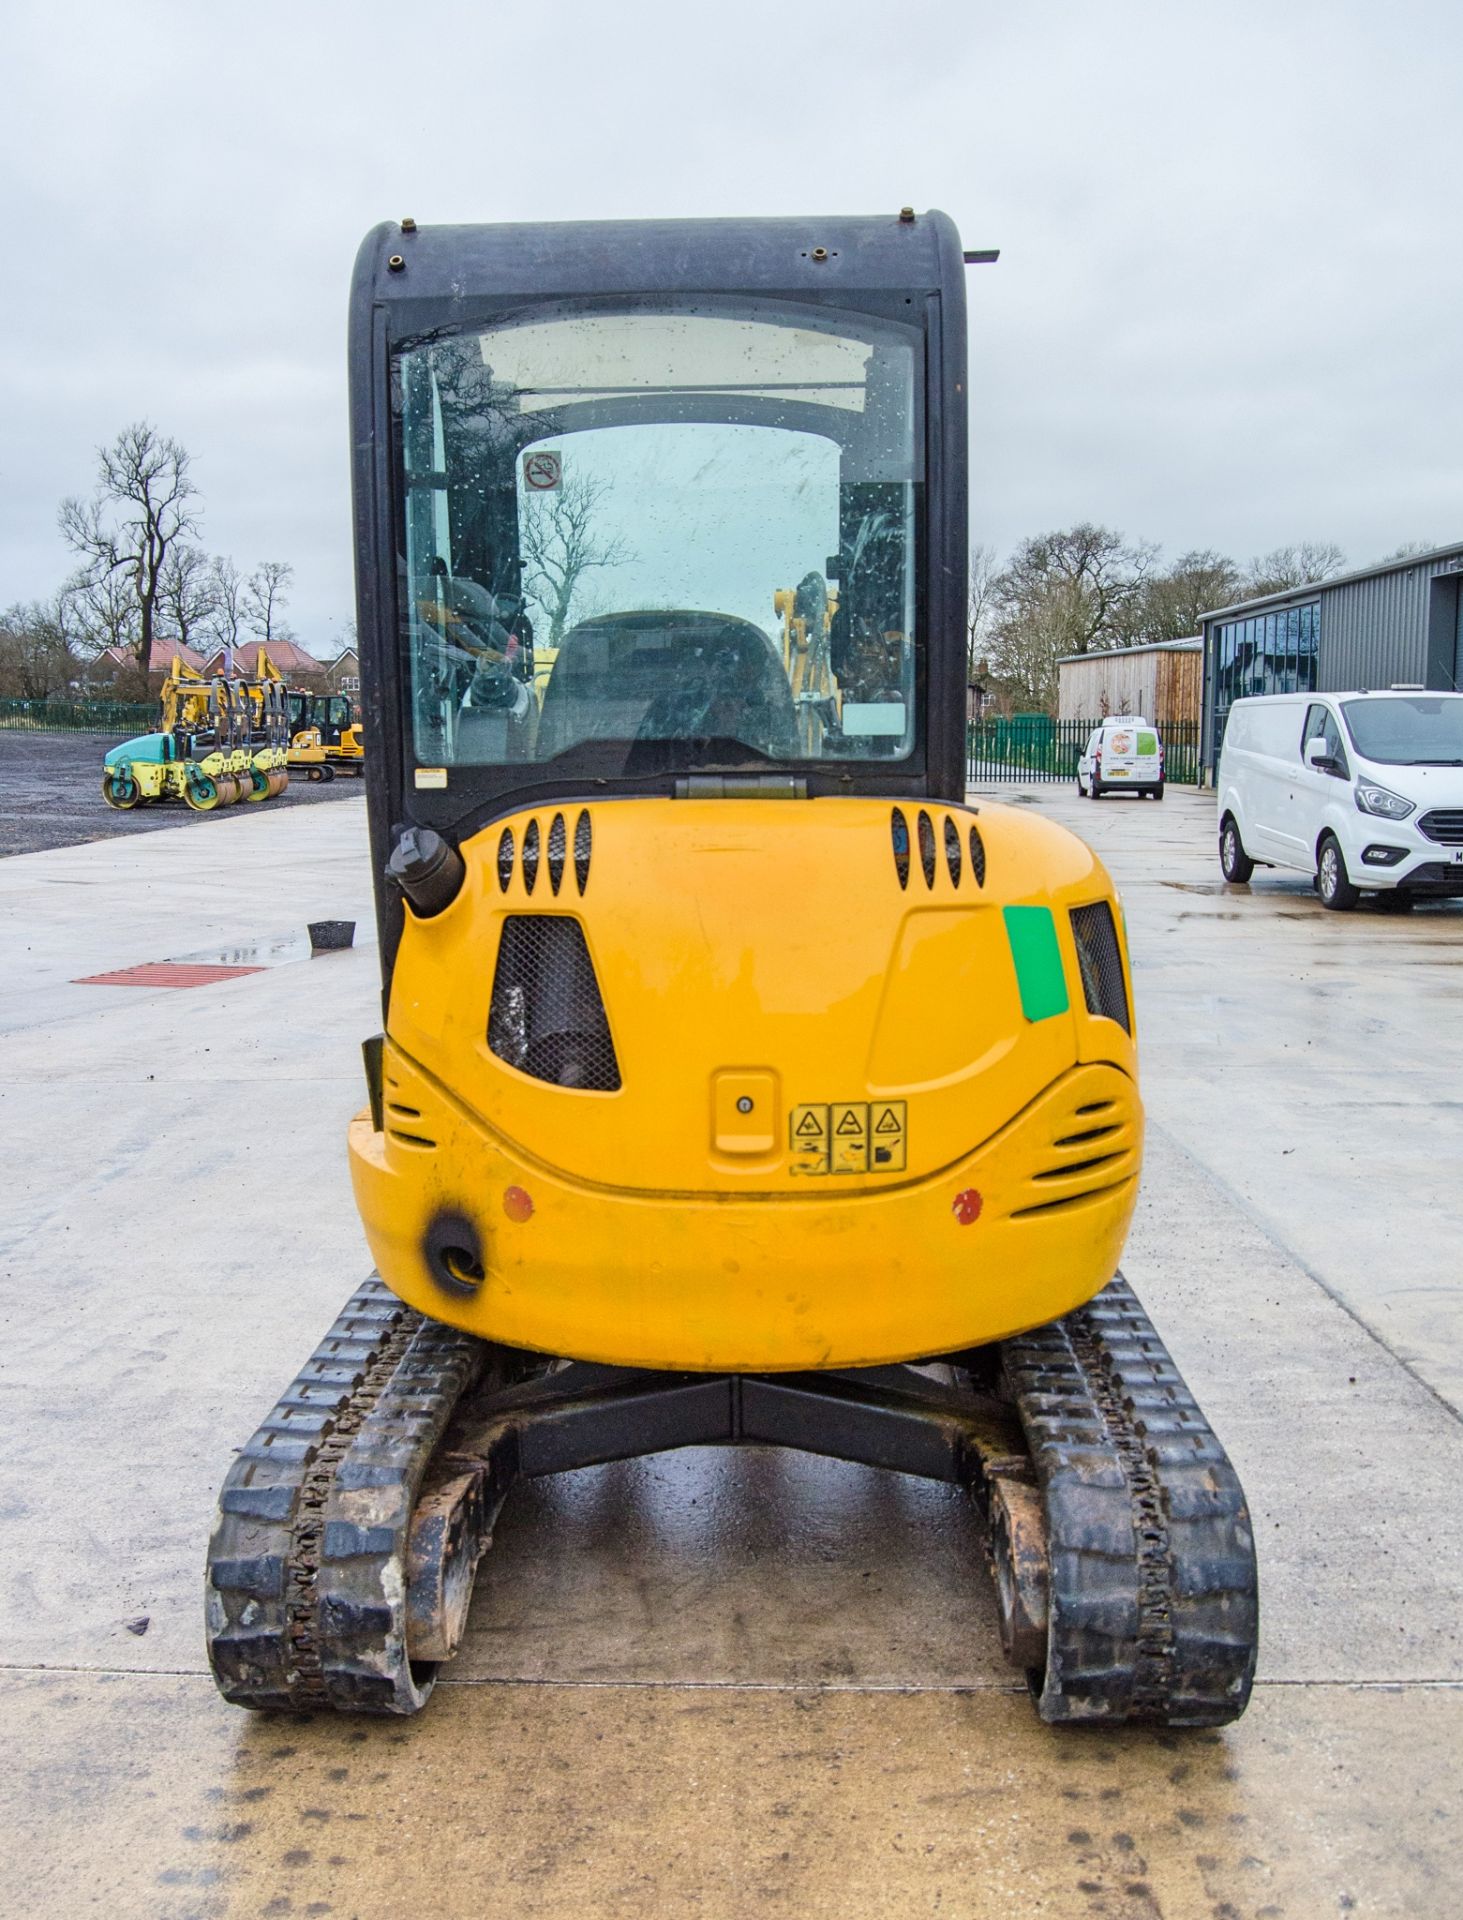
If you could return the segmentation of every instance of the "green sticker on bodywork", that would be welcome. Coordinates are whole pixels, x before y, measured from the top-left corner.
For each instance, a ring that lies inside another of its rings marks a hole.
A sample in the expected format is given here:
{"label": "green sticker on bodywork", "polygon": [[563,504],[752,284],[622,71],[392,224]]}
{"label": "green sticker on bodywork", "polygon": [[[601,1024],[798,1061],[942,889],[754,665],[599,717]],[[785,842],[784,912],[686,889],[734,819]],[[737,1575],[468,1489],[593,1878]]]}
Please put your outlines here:
{"label": "green sticker on bodywork", "polygon": [[1017,976],[1023,1013],[1029,1021],[1037,1022],[1068,1011],[1070,1002],[1052,910],[1042,906],[1005,906],[1003,915]]}

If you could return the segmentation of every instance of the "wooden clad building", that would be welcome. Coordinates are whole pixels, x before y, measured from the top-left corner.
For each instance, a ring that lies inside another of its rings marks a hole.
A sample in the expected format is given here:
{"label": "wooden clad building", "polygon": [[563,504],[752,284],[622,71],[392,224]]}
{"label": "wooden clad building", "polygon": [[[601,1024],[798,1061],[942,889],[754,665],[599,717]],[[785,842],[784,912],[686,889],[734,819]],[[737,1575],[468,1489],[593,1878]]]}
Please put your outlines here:
{"label": "wooden clad building", "polygon": [[1059,661],[1059,720],[1098,720],[1109,715],[1138,714],[1162,727],[1200,721],[1203,695],[1203,642],[1197,637],[1065,657]]}

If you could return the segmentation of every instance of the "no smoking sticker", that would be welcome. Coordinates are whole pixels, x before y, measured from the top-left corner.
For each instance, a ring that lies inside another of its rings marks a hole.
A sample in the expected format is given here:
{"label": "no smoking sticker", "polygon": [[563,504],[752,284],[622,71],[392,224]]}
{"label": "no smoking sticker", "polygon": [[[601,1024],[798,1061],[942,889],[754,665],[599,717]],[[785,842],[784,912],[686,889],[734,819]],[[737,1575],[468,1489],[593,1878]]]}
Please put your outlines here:
{"label": "no smoking sticker", "polygon": [[559,489],[562,482],[562,463],[560,454],[552,451],[536,451],[525,454],[523,468],[525,485],[529,491],[550,491]]}

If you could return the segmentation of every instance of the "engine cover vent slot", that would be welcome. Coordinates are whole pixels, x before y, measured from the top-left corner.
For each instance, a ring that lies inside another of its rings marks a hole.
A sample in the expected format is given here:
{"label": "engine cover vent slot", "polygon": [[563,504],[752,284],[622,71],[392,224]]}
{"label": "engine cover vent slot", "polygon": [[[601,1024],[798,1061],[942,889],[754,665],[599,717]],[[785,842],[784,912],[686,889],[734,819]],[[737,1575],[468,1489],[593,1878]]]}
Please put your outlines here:
{"label": "engine cover vent slot", "polygon": [[893,853],[896,871],[901,889],[907,888],[910,866],[910,842],[907,822],[904,814],[898,807],[891,811],[891,829]]}
{"label": "engine cover vent slot", "polygon": [[977,886],[983,887],[986,875],[986,853],[983,840],[978,827],[972,824],[969,830],[969,846],[971,867]]}
{"label": "engine cover vent slot", "polygon": [[962,853],[959,831],[952,819],[946,815],[944,822],[944,843],[947,864],[952,884],[956,888],[960,887],[962,875]]}
{"label": "engine cover vent slot", "polygon": [[1110,906],[1105,900],[1089,905],[1072,909],[1070,914],[1087,1008],[1091,1014],[1113,1020],[1131,1034],[1131,1022],[1119,944]]}
{"label": "engine cover vent slot", "polygon": [[511,829],[505,828],[499,837],[496,862],[497,873],[501,892],[506,892],[511,884],[515,863],[515,842]]}
{"label": "engine cover vent slot", "polygon": [[540,852],[540,833],[537,820],[530,820],[524,832],[522,855],[522,871],[526,893],[531,895],[534,889],[538,871]]}
{"label": "engine cover vent slot", "polygon": [[592,828],[589,811],[581,811],[576,822],[573,845],[573,856],[577,887],[581,897],[585,892],[589,875],[592,847]]}
{"label": "engine cover vent slot", "polygon": [[566,831],[563,813],[555,813],[550,826],[547,841],[547,860],[551,891],[556,897],[559,893],[564,871],[566,855]]}
{"label": "engine cover vent slot", "polygon": [[920,861],[927,887],[933,890],[936,868],[936,850],[934,829],[929,814],[921,809],[917,819],[917,830]]}
{"label": "engine cover vent slot", "polygon": [[558,1086],[582,1091],[613,1092],[621,1087],[618,1064],[593,964],[580,922],[564,915],[511,914],[504,919],[488,1021],[488,1045],[493,1054],[526,1075]]}

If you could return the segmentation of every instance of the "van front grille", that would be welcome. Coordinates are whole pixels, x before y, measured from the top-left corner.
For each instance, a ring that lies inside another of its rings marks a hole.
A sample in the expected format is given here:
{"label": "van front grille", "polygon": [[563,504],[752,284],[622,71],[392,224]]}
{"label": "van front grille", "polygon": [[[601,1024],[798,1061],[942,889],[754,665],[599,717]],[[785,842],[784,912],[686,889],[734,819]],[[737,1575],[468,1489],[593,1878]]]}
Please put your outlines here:
{"label": "van front grille", "polygon": [[1422,816],[1417,823],[1420,832],[1434,842],[1447,845],[1463,845],[1463,809],[1433,809]]}

